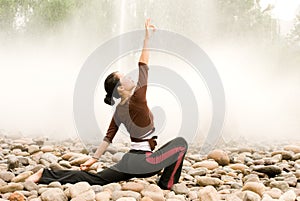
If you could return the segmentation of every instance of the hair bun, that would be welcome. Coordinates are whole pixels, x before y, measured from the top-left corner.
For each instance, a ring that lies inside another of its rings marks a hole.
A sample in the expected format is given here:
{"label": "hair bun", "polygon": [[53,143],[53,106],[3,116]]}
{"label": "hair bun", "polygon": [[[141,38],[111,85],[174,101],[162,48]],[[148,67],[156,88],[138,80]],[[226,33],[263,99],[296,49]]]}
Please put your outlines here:
{"label": "hair bun", "polygon": [[104,102],[107,104],[112,106],[113,104],[114,106],[115,101],[113,99],[111,95],[107,94],[106,95],[105,99],[104,97]]}

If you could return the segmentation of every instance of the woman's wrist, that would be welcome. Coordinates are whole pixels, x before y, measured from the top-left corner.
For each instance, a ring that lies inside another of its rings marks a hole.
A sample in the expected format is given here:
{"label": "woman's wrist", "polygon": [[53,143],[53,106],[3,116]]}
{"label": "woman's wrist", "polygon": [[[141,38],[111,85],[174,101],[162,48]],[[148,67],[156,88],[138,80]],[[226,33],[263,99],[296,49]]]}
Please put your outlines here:
{"label": "woman's wrist", "polygon": [[100,157],[92,156],[93,159],[98,160],[99,160]]}

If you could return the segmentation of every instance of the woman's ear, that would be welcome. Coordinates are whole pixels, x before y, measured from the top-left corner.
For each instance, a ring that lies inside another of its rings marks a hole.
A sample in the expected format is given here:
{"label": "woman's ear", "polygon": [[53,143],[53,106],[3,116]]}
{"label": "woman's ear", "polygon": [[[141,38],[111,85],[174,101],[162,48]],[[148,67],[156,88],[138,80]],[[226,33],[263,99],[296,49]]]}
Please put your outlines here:
{"label": "woman's ear", "polygon": [[117,89],[120,95],[121,93],[122,95],[123,90],[124,92],[124,87],[121,85],[117,87]]}

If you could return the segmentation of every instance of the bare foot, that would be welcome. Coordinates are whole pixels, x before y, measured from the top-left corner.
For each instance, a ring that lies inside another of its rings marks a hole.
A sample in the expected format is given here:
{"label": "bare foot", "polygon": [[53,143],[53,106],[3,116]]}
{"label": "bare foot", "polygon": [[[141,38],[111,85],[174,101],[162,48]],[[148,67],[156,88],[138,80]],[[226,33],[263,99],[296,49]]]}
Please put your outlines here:
{"label": "bare foot", "polygon": [[42,175],[44,169],[42,167],[41,169],[26,179],[25,181],[31,181],[37,183],[40,179]]}

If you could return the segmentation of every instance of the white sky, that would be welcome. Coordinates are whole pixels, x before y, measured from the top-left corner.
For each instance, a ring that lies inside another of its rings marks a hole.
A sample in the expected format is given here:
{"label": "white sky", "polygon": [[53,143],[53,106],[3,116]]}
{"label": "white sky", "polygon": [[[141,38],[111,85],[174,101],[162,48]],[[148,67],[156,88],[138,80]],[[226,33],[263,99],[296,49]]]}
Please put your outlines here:
{"label": "white sky", "polygon": [[265,8],[270,4],[274,5],[275,7],[272,12],[273,17],[279,19],[289,21],[293,21],[297,13],[297,9],[299,9],[300,4],[300,0],[261,0],[260,4],[263,10]]}
{"label": "white sky", "polygon": [[[10,42],[8,46],[0,45],[0,93],[1,98],[0,105],[1,110],[0,117],[0,128],[10,130],[11,128],[19,130],[26,134],[46,135],[50,137],[72,137],[76,132],[73,117],[72,95],[77,76],[84,62],[92,51],[101,44],[99,41],[95,42],[95,35],[86,32],[76,35],[80,23],[76,23],[60,35],[54,35],[46,41],[16,41]],[[228,135],[234,132],[252,135],[266,135],[272,133],[271,137],[287,135],[297,137],[300,129],[299,120],[300,109],[297,104],[300,100],[298,74],[291,72],[297,78],[291,79],[285,69],[277,74],[274,69],[266,68],[276,64],[276,59],[263,58],[264,54],[253,54],[257,49],[236,47],[232,44],[224,44],[224,48],[220,47],[209,47],[214,51],[209,54],[218,68],[224,85],[228,101],[229,111],[233,111],[228,115],[227,130]],[[291,23],[300,4],[300,0],[261,0],[261,8],[266,8],[269,3],[274,4],[273,16]],[[193,91],[199,92],[197,103],[199,104],[199,112],[202,118],[199,129],[203,134],[208,130],[211,119],[211,109],[209,95],[199,78],[199,85],[193,84],[189,86],[200,86]],[[193,73],[188,74],[188,66],[174,58],[169,58],[165,55],[160,56],[151,53],[151,62],[165,66],[174,66],[186,80],[198,80],[189,78]],[[165,109],[167,115],[172,115],[172,121],[166,121],[167,132],[175,135],[176,127],[180,118],[178,110],[181,108],[173,100],[174,107],[167,105],[159,105]],[[171,103],[173,96],[167,91],[153,87],[149,89],[149,96],[155,90],[156,95],[149,98],[150,108],[159,104]],[[108,107],[103,103],[104,89],[101,88],[95,102],[99,107],[95,106],[97,118],[105,117],[104,112],[111,112],[100,107]],[[107,129],[108,121],[99,119],[99,127],[103,130]],[[163,93],[167,95],[164,98],[167,102],[153,99]],[[286,76],[278,76],[284,72]],[[134,62],[138,60],[136,58],[130,61]],[[255,97],[251,99],[247,97]]]}

